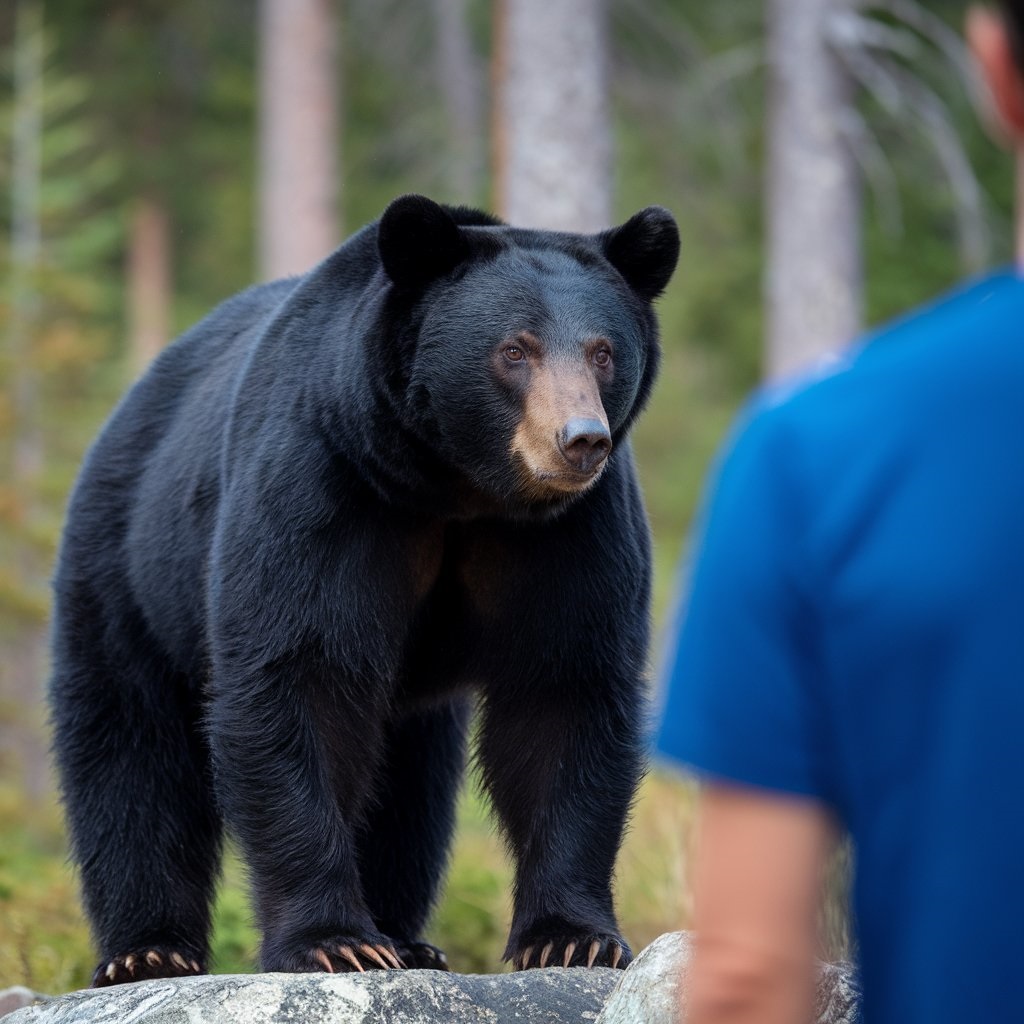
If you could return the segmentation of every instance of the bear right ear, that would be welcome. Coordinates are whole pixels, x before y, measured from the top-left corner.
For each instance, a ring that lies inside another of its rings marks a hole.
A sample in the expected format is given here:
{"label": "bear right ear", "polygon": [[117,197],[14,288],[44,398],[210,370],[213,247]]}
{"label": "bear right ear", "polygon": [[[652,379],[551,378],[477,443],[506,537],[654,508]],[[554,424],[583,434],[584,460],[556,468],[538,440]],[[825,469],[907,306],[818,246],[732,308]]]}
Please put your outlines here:
{"label": "bear right ear", "polygon": [[622,275],[630,286],[646,300],[651,301],[661,294],[675,270],[680,251],[680,239],[677,225],[671,213],[663,207],[651,206],[640,211],[619,227],[602,232],[598,237],[607,259]]}
{"label": "bear right ear", "polygon": [[458,226],[448,212],[438,204],[421,195],[410,194],[398,198],[387,207],[378,224],[378,250],[385,272],[396,286],[403,289],[417,289],[449,272],[469,256],[469,248]]}

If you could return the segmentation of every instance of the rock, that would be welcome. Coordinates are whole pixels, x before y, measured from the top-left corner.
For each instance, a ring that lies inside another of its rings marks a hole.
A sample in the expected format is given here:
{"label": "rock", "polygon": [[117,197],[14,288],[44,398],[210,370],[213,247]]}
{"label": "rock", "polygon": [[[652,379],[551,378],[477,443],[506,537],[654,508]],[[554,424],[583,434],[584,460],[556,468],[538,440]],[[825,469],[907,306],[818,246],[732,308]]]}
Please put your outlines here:
{"label": "rock", "polygon": [[145,982],[75,992],[34,1007],[19,1010],[3,1020],[3,1024],[267,1024],[285,1022],[308,1024],[379,1024],[389,1021],[417,1024],[448,1022],[483,1024],[542,1021],[546,1024],[580,1024],[595,1021],[602,1005],[623,972],[606,968],[550,968],[503,975],[468,975],[422,970],[336,975],[314,974],[217,975]]}
{"label": "rock", "polygon": [[[421,970],[336,975],[314,974],[218,975],[146,982],[71,993],[59,998],[41,997],[24,989],[10,990],[28,998],[1,1024],[277,1024],[284,1021],[311,1024],[380,1024],[394,1020],[409,1024],[509,1024],[535,1021],[560,1024],[683,1024],[676,1012],[692,956],[692,936],[684,931],[663,935],[644,950],[626,972],[602,968],[552,968],[500,975],[469,975]],[[859,993],[854,972],[848,964],[821,964],[815,1024],[854,1024]]]}
{"label": "rock", "polygon": [[0,990],[0,1017],[11,1013],[17,1009],[30,1006],[36,1003],[50,998],[20,986]]}
{"label": "rock", "polygon": [[597,1024],[676,1024],[680,987],[684,982],[692,959],[693,947],[692,935],[688,931],[662,934],[638,955],[622,977],[600,1014]]}
{"label": "rock", "polygon": [[[678,1012],[681,999],[693,953],[693,938],[690,932],[666,933],[646,947],[624,974],[599,1015],[596,1024],[683,1024],[684,1019]],[[821,964],[816,1004],[815,1024],[856,1024],[859,993],[855,971],[850,964]]]}
{"label": "rock", "polygon": [[854,967],[848,963],[821,964],[816,1001],[816,1017],[815,1024],[855,1024],[860,1002],[860,994],[859,981]]}

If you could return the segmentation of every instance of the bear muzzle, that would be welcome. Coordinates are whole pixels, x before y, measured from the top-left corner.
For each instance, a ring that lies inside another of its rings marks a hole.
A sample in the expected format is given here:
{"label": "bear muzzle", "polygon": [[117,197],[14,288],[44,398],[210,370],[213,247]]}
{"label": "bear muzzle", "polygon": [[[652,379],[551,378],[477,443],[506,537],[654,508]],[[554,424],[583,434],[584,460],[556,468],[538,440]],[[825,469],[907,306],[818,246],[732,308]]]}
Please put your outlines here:
{"label": "bear muzzle", "polygon": [[541,435],[520,429],[511,448],[513,457],[519,466],[523,487],[535,499],[556,499],[585,491],[595,483],[602,473],[612,448],[611,435],[606,424],[594,417],[571,417],[558,431],[546,431]]}
{"label": "bear muzzle", "polygon": [[612,449],[611,436],[607,425],[597,418],[573,417],[567,422],[558,435],[558,447],[563,457],[572,469],[589,476],[595,472],[604,463]]}
{"label": "bear muzzle", "polygon": [[575,361],[555,359],[548,362],[541,362],[532,370],[530,384],[524,397],[523,414],[512,439],[511,454],[519,466],[523,488],[535,499],[557,499],[584,492],[597,481],[612,451],[612,439],[599,388],[592,369]]}

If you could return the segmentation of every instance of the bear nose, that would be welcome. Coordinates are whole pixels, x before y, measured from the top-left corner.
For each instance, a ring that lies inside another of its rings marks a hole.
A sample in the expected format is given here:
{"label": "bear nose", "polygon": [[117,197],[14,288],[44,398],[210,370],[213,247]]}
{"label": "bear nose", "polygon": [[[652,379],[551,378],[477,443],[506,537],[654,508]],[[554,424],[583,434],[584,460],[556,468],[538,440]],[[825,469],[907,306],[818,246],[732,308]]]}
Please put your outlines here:
{"label": "bear nose", "polygon": [[612,446],[609,430],[601,421],[594,418],[574,417],[565,424],[558,438],[560,450],[572,467],[581,472],[588,473],[595,471],[610,453]]}

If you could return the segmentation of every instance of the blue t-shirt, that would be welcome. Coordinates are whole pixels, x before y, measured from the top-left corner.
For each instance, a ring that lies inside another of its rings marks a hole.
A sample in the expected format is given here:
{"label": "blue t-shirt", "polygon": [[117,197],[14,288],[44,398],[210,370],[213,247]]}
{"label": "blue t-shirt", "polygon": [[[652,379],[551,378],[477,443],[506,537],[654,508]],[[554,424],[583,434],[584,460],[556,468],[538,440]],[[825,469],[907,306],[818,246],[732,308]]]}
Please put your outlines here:
{"label": "blue t-shirt", "polygon": [[798,386],[771,388],[754,401],[727,444],[705,512],[688,601],[669,662],[669,690],[658,744],[660,751],[706,775],[819,799],[835,810],[856,844],[855,919],[860,946],[865,1020],[871,1024],[960,1024],[1024,1020],[1018,984],[1024,967],[1024,281],[1008,273],[988,278],[877,334],[828,373]]}

